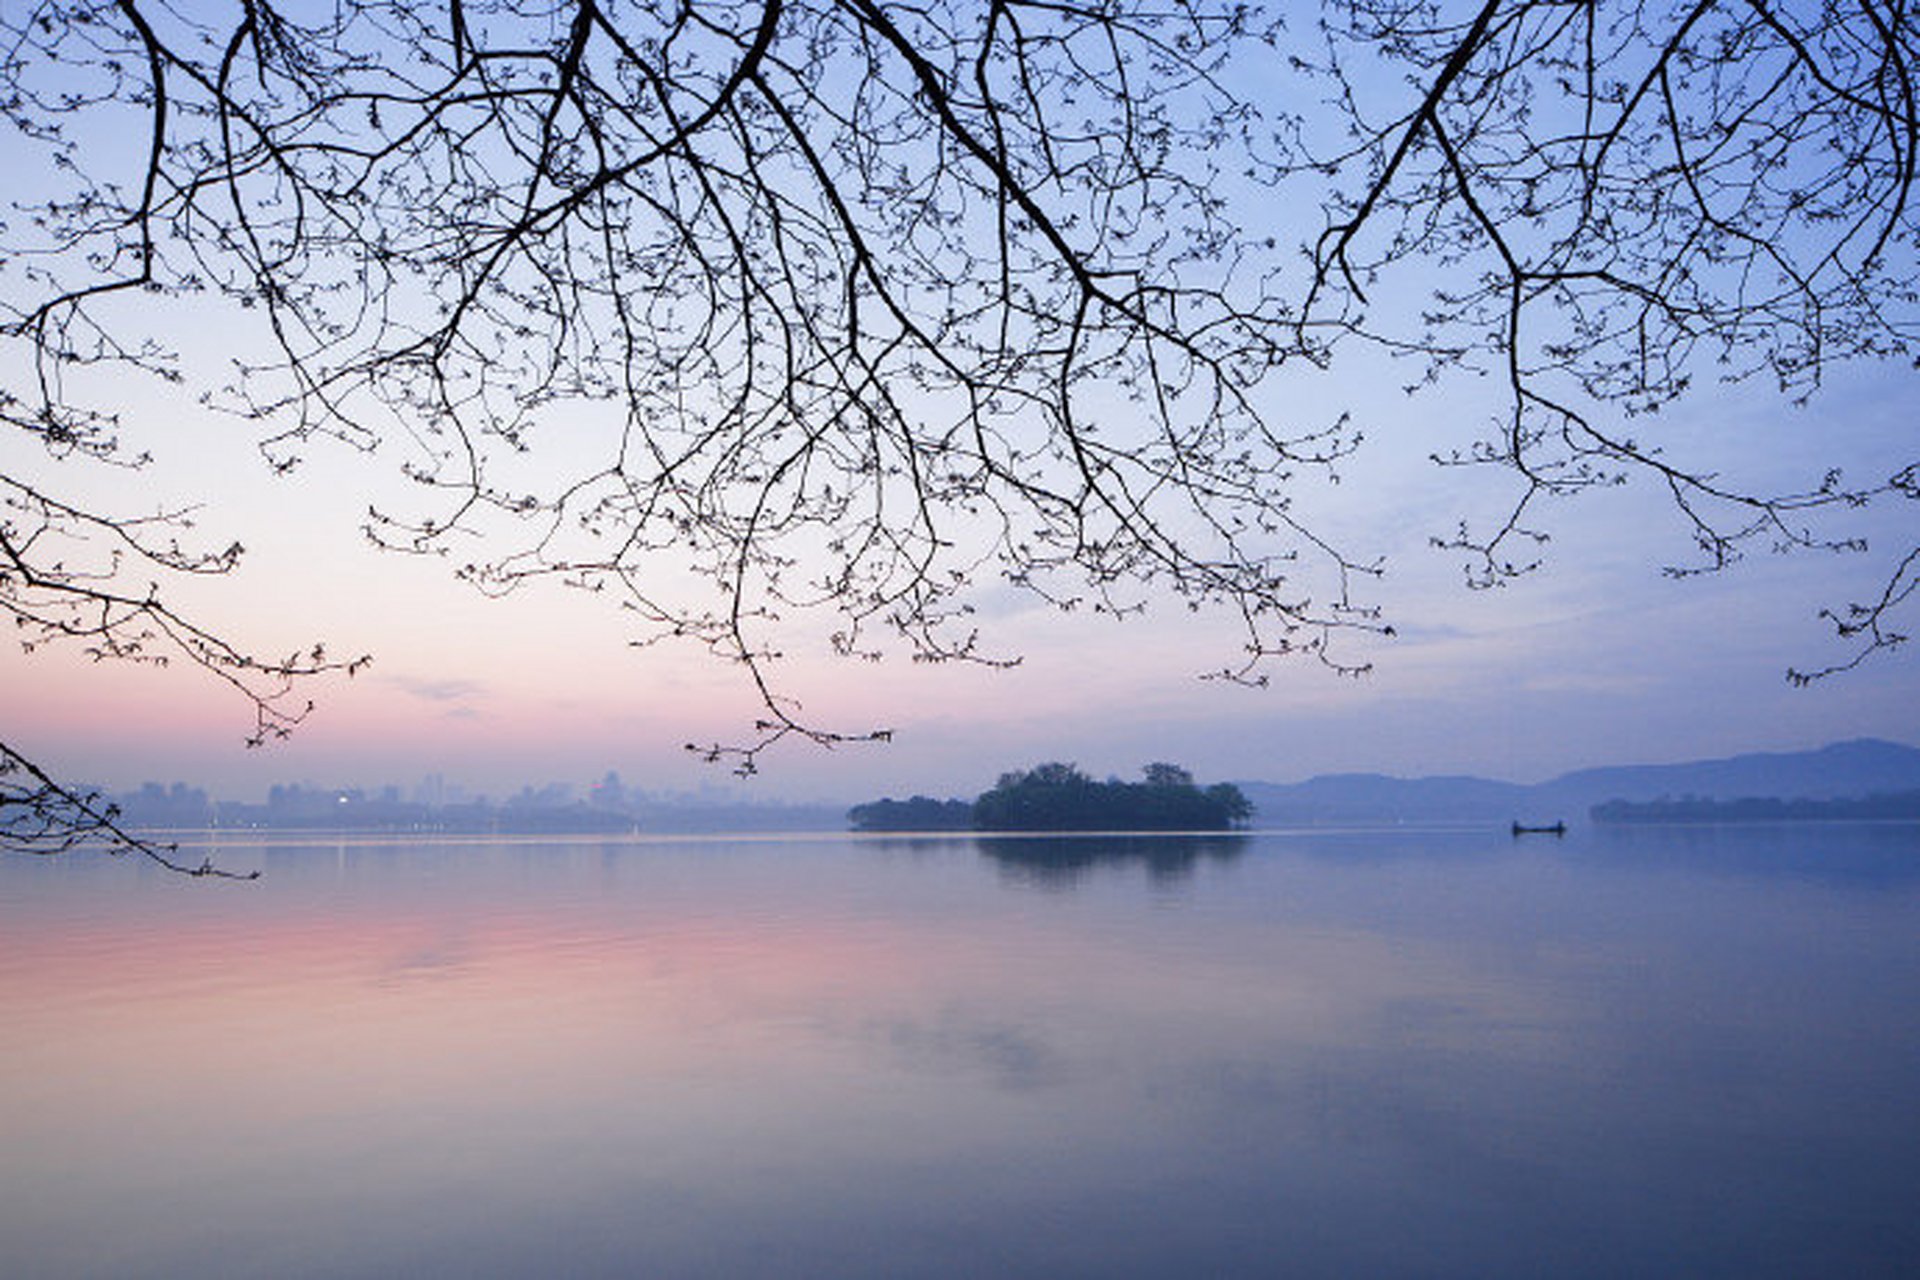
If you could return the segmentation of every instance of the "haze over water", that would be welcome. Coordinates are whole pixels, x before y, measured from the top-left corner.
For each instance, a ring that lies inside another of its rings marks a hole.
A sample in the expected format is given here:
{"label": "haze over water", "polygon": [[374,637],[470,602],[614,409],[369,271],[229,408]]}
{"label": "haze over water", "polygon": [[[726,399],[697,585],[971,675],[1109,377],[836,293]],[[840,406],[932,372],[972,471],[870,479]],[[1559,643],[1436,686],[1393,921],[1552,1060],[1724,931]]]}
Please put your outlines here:
{"label": "haze over water", "polygon": [[1920,1259],[1920,828],[1808,827],[1586,833],[1560,841],[1415,831],[1151,839],[793,838],[431,844],[326,840],[220,849],[222,864],[266,871],[253,885],[205,884],[102,858],[0,861],[0,1266],[18,1276],[430,1276],[1909,1275]]}

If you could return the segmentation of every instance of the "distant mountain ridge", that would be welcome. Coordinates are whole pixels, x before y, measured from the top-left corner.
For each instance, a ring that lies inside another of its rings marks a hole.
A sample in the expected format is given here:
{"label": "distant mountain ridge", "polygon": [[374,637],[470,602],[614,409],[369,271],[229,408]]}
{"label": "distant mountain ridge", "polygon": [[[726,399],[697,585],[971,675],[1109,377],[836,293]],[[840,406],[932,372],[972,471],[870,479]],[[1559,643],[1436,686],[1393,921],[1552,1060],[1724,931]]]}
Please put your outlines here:
{"label": "distant mountain ridge", "polygon": [[1855,739],[1804,752],[1758,753],[1672,764],[1610,766],[1577,770],[1538,784],[1519,784],[1468,776],[1393,777],[1379,774],[1321,775],[1293,785],[1243,780],[1236,784],[1256,808],[1256,821],[1263,824],[1374,821],[1496,821],[1586,817],[1590,806],[1612,800],[1645,801],[1689,796],[1714,800],[1776,798],[1784,800],[1853,798],[1920,788],[1920,748],[1877,739]]}

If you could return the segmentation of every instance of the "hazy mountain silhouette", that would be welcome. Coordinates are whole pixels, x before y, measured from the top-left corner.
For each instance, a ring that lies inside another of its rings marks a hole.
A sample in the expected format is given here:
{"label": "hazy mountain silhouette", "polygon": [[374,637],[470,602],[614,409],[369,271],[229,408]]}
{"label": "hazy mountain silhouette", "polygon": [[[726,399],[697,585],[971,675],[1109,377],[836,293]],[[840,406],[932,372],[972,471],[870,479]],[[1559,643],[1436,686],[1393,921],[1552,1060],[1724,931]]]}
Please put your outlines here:
{"label": "hazy mountain silhouette", "polygon": [[1532,786],[1466,776],[1438,776],[1406,779],[1374,774],[1323,775],[1295,784],[1243,781],[1236,784],[1256,808],[1256,822],[1265,825],[1323,822],[1537,820],[1585,817],[1590,806],[1612,799],[1644,801],[1663,797],[1825,799],[1920,789],[1920,748],[1874,739],[1857,739],[1806,752],[1745,754],[1728,758],[1669,764],[1628,765],[1583,769]]}

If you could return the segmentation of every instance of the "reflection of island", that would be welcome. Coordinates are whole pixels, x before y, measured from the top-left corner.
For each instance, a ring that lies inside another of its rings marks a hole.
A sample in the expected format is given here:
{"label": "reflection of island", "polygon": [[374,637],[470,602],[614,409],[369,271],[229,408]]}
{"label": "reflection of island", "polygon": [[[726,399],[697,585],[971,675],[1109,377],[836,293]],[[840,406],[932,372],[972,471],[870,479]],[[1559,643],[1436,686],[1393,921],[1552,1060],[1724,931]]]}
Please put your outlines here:
{"label": "reflection of island", "polygon": [[1012,878],[1044,887],[1072,888],[1098,869],[1143,866],[1154,880],[1170,882],[1187,879],[1202,861],[1229,862],[1243,855],[1252,838],[1242,833],[1184,835],[1157,834],[1012,837],[991,837],[975,840],[976,847]]}
{"label": "reflection of island", "polygon": [[1128,783],[1115,778],[1098,783],[1071,764],[1050,763],[1001,775],[996,785],[970,803],[960,800],[936,801],[920,795],[905,801],[885,799],[857,806],[848,815],[855,829],[864,831],[965,830],[1008,832],[1112,832],[1225,831],[1249,819],[1253,808],[1235,785],[1223,782],[1201,789],[1186,769],[1162,762],[1146,766],[1142,783]]}

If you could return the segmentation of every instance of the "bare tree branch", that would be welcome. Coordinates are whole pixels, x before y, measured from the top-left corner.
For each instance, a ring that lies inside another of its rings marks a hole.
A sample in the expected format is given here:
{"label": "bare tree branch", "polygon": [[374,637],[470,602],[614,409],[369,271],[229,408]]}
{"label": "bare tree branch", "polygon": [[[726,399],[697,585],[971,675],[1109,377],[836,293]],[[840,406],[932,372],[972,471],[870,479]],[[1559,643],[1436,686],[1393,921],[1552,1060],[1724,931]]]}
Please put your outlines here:
{"label": "bare tree branch", "polygon": [[157,843],[123,828],[117,808],[95,792],[73,789],[57,782],[6,743],[0,741],[0,852],[47,856],[62,855],[82,848],[98,848],[115,855],[136,853],[172,872],[198,877],[250,880],[258,878],[259,872],[236,873],[216,867],[209,858],[194,866],[176,860],[178,845]]}
{"label": "bare tree branch", "polygon": [[[1838,361],[1911,359],[1916,336],[1914,17],[1904,5],[1688,0],[1371,0],[1323,5],[1316,30],[1293,30],[1231,0],[699,0],[664,7],[621,0],[344,0],[332,5],[35,0],[0,13],[0,116],[29,173],[0,225],[0,426],[63,467],[138,465],[98,388],[127,370],[185,381],[196,365],[161,317],[257,317],[208,403],[249,422],[271,466],[289,472],[326,440],[397,458],[417,500],[368,510],[368,538],[403,553],[438,556],[489,595],[551,580],[617,600],[641,644],[690,640],[740,668],[763,708],[746,741],[694,748],[749,772],[774,743],[884,740],[887,728],[831,729],[784,693],[778,663],[788,637],[811,618],[843,657],[1011,663],[975,615],[982,585],[1010,585],[1053,607],[1128,616],[1161,597],[1238,620],[1243,649],[1212,674],[1258,684],[1274,660],[1301,655],[1347,674],[1368,668],[1343,641],[1393,632],[1368,590],[1383,561],[1324,535],[1295,502],[1363,445],[1353,420],[1291,421],[1281,383],[1370,345],[1420,361],[1419,386],[1466,368],[1498,372],[1506,409],[1485,436],[1436,458],[1509,476],[1513,502],[1434,541],[1466,556],[1470,584],[1498,586],[1540,564],[1550,501],[1638,477],[1668,494],[1697,554],[1682,575],[1730,565],[1750,548],[1861,550],[1825,517],[1916,498],[1909,459],[1885,477],[1826,474],[1773,493],[1662,438],[1650,416],[1712,379],[1765,378],[1802,400]],[[170,541],[185,512],[128,520],[7,472],[0,597],[33,645],[68,641],[108,659],[188,658],[253,702],[257,741],[284,733],[306,712],[292,690],[341,664],[317,647],[265,661],[173,612],[161,582],[230,568],[239,550],[195,556]],[[1915,542],[1876,601],[1828,613],[1853,664],[1900,641],[1895,616],[1911,604]],[[1420,315],[1375,315],[1376,283],[1403,269],[1436,287]],[[1275,209],[1319,213],[1267,233]]]}

